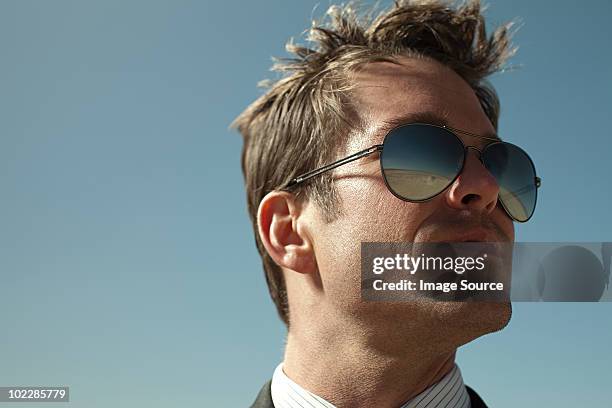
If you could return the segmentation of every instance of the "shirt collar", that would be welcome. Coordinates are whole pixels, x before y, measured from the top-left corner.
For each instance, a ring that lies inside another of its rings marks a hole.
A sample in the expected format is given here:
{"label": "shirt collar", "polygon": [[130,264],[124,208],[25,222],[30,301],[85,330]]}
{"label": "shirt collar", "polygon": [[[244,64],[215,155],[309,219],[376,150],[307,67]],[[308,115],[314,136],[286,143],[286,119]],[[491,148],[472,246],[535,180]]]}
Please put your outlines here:
{"label": "shirt collar", "polygon": [[[463,381],[461,373],[457,365],[454,365],[450,372],[438,382],[434,384],[410,400],[404,403],[400,408],[431,408],[435,407],[456,408],[470,408],[470,399]],[[271,384],[271,395],[275,408],[297,408],[301,407],[324,408],[336,408],[334,405],[313,393],[309,392],[287,377],[282,368],[282,363],[275,368]]]}

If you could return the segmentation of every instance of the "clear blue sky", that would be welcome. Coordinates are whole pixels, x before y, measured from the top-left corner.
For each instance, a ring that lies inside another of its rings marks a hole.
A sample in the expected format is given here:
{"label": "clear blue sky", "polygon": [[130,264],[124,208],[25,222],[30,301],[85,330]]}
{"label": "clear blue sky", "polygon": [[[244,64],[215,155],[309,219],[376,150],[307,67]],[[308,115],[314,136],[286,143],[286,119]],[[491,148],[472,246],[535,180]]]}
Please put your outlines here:
{"label": "clear blue sky", "polygon": [[[0,4],[0,279],[0,385],[70,385],[73,407],[247,407],[281,358],[284,330],[269,299],[247,214],[239,162],[241,138],[227,127],[233,118],[260,93],[255,82],[269,77],[270,56],[283,54],[284,40],[301,33],[329,2],[271,0],[264,2],[2,0]],[[488,15],[492,24],[520,16],[524,25],[515,38],[521,49],[514,61],[521,69],[494,77],[503,105],[500,132],[504,138],[525,147],[534,158],[543,181],[537,212],[530,223],[516,226],[518,241],[612,241],[611,138],[612,54],[610,50],[612,3],[604,0],[577,3],[573,1],[491,0]],[[539,407],[610,406],[612,322],[612,304],[531,304],[516,304],[513,320],[504,332],[484,337],[461,349],[457,357],[465,378],[493,407]]]}

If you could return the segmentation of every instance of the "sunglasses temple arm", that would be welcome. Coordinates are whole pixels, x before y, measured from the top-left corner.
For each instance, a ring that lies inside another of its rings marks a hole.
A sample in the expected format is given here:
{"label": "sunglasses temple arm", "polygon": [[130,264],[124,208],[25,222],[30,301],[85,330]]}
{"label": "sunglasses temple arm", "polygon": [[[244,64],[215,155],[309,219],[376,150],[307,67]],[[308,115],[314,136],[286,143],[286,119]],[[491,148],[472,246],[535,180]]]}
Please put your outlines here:
{"label": "sunglasses temple arm", "polygon": [[289,181],[283,188],[288,188],[303,182],[311,178],[333,169],[358,159],[369,155],[377,151],[382,150],[383,144],[379,145],[374,145],[369,148],[355,153],[351,155],[332,163],[315,170],[305,173]]}

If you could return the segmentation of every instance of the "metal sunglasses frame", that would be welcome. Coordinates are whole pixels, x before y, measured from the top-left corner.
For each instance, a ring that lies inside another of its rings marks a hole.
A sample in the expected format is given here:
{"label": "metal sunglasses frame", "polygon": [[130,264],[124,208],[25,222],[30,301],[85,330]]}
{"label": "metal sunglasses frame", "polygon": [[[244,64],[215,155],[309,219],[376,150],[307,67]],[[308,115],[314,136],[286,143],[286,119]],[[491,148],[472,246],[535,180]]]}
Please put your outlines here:
{"label": "metal sunglasses frame", "polygon": [[[395,196],[401,200],[414,203],[425,202],[430,200],[442,193],[456,180],[463,171],[469,148],[478,151],[478,158],[484,166],[482,159],[482,155],[486,149],[493,145],[500,144],[504,144],[513,146],[524,152],[530,163],[535,176],[536,172],[535,166],[530,156],[524,150],[517,146],[493,137],[484,136],[469,132],[445,125],[438,125],[427,123],[407,123],[395,127],[387,132],[382,144],[377,144],[317,169],[310,171],[292,179],[282,188],[283,190],[291,188],[319,175],[335,168],[370,155],[376,152],[381,152],[379,159],[381,172],[383,179],[388,190]],[[457,139],[464,147],[464,151],[461,168],[452,180],[440,191],[430,197],[418,200],[408,199],[396,193],[388,184],[383,167],[382,154],[385,141],[391,133],[401,128],[414,125],[421,125],[434,127],[442,129],[454,135]],[[534,206],[528,218],[524,220],[518,219],[512,215],[502,200],[499,200],[507,214],[514,220],[518,222],[527,222],[534,215],[537,202],[537,193],[538,189],[541,185],[541,178],[536,175],[534,178],[535,194]],[[481,150],[474,146],[469,146],[465,144],[457,134],[493,141]]]}

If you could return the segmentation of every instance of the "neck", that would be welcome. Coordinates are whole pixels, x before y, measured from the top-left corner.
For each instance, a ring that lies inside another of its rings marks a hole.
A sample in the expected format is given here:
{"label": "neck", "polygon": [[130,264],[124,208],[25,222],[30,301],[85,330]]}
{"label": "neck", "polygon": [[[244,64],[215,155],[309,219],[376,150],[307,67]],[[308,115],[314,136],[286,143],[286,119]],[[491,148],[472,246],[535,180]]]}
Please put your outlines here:
{"label": "neck", "polygon": [[346,330],[342,335],[336,330],[318,330],[311,328],[307,330],[297,330],[293,328],[288,333],[283,369],[286,375],[301,386],[340,408],[347,407],[398,407],[440,380],[454,367],[455,350],[444,352],[436,352],[427,346],[429,339],[410,339],[400,353],[388,351],[398,348],[380,346],[380,336],[375,342],[371,336]]}

